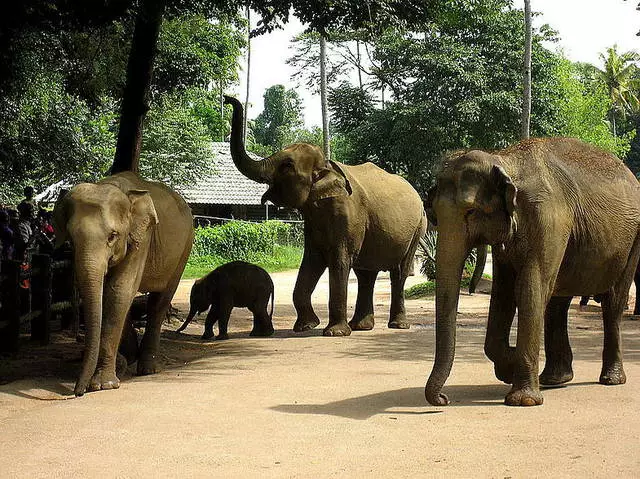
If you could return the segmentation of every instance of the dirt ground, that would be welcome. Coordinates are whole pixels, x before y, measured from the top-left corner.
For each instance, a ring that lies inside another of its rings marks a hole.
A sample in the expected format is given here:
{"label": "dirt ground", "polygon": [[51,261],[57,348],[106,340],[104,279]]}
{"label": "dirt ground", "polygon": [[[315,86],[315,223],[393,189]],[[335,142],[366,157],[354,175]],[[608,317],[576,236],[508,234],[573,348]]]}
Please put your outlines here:
{"label": "dirt ground", "polygon": [[[192,323],[182,335],[174,332],[181,322],[166,325],[161,344],[161,372],[151,377],[126,377],[119,390],[91,393],[75,400],[71,393],[82,347],[65,333],[56,334],[54,344],[43,348],[26,342],[17,356],[0,358],[0,477],[144,477],[500,477],[638,477],[640,469],[640,322],[626,315],[622,327],[628,384],[609,388],[598,384],[602,338],[600,307],[593,302],[581,313],[575,299],[570,312],[570,334],[575,356],[573,381],[566,387],[544,390],[545,405],[533,408],[510,408],[502,404],[509,387],[497,381],[482,349],[489,295],[461,296],[456,361],[445,390],[453,404],[442,409],[426,404],[422,390],[432,365],[434,349],[434,300],[407,300],[410,330],[390,330],[385,327],[389,301],[388,275],[381,275],[376,287],[377,325],[372,332],[355,332],[348,338],[322,338],[321,328],[301,335],[291,331],[295,318],[291,297],[296,271],[272,274],[276,286],[275,335],[270,338],[250,338],[250,312],[234,309],[228,341],[201,342],[202,322]],[[325,274],[313,298],[323,326],[327,320],[328,281]],[[183,281],[173,304],[186,316],[191,281]],[[350,285],[351,311],[356,293],[355,278]],[[410,277],[409,285],[423,280],[419,277]]]}

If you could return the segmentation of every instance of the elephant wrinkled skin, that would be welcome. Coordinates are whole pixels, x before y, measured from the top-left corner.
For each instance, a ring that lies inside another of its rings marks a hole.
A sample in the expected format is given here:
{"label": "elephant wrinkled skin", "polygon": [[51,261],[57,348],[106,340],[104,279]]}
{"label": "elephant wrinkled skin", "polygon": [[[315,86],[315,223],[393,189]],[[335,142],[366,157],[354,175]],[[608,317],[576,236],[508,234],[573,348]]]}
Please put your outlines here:
{"label": "elephant wrinkled skin", "polygon": [[193,227],[190,209],[179,195],[160,183],[145,181],[132,172],[124,172],[106,178],[97,183],[84,183],[76,186],[55,205],[54,222],[58,244],[70,239],[74,252],[74,266],[85,315],[85,351],[81,372],[75,386],[75,395],[80,396],[88,391],[119,388],[119,380],[116,374],[116,358],[126,316],[137,291],[149,293],[145,333],[141,342],[137,370],[140,375],[155,373],[155,358],[159,344],[161,326],[189,255],[193,240]]}
{"label": "elephant wrinkled skin", "polygon": [[[329,323],[323,333],[328,336],[349,335],[352,330],[370,330],[374,327],[373,288],[378,271],[390,271],[392,289],[389,328],[409,328],[405,318],[404,297],[404,286],[419,240],[426,230],[426,220],[421,199],[411,185],[399,176],[390,174],[370,163],[354,166],[349,166],[326,160],[318,147],[307,144],[293,144],[261,161],[254,161],[246,154],[242,138],[243,114],[241,102],[226,96],[225,101],[233,106],[231,153],[235,164],[244,175],[255,181],[270,184],[262,202],[269,200],[275,204],[298,209],[304,217],[304,253],[293,295],[297,316],[294,330],[299,332],[313,328],[319,324],[319,320],[312,308],[311,295],[324,270],[329,268]],[[350,322],[346,322],[348,274],[353,267],[358,280],[358,292],[354,316]]]}
{"label": "elephant wrinkled skin", "polygon": [[[640,253],[640,188],[637,180],[621,161],[608,153],[574,138],[529,139],[499,152],[470,151],[454,154],[445,161],[437,179],[436,190],[429,207],[438,220],[436,312],[436,348],[435,363],[425,389],[425,397],[432,405],[446,405],[449,399],[440,391],[450,372],[455,352],[455,324],[461,274],[465,257],[472,247],[482,244],[493,245],[493,283],[484,351],[494,363],[496,376],[513,387],[504,400],[507,405],[540,405],[543,401],[538,384],[561,384],[572,379],[572,356],[567,330],[567,314],[572,295],[598,295],[602,298],[604,341],[600,379],[601,384],[623,384],[626,380],[621,356],[619,325]],[[538,377],[538,357],[544,324],[546,363],[543,372]],[[518,315],[516,348],[509,346],[509,333],[517,308]]]}

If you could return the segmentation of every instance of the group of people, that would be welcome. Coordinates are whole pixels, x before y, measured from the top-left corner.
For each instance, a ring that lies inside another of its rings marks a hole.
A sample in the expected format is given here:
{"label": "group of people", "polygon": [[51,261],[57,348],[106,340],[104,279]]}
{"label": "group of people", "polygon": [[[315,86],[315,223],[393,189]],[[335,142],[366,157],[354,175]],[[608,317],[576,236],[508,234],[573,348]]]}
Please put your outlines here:
{"label": "group of people", "polygon": [[49,253],[53,252],[54,236],[51,213],[39,207],[34,197],[34,191],[32,187],[28,186],[23,189],[25,197],[15,208],[5,207],[0,208],[0,258],[25,261],[30,250],[36,249],[42,253]]}

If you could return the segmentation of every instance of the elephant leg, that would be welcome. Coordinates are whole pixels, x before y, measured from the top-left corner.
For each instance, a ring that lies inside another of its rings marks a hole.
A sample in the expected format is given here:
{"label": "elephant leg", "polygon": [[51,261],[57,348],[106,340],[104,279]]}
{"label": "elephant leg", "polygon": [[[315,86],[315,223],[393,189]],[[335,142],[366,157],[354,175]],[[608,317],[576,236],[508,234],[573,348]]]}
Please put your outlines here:
{"label": "elephant leg", "polygon": [[628,296],[631,283],[637,275],[638,262],[640,255],[640,236],[636,236],[628,261],[624,270],[617,282],[602,299],[602,305],[604,332],[604,344],[602,356],[602,368],[599,380],[600,384],[611,385],[623,384],[627,381],[623,367],[622,356],[620,348],[620,323],[623,312],[628,302]]}
{"label": "elephant leg", "polygon": [[564,248],[546,242],[547,249],[544,258],[532,258],[529,264],[524,265],[517,278],[515,287],[518,312],[518,326],[512,387],[505,399],[505,404],[513,406],[533,406],[543,404],[543,399],[539,385],[539,357],[540,343],[543,333],[544,316],[547,304],[550,298],[555,278],[561,264]]}
{"label": "elephant leg", "polygon": [[391,293],[391,297],[390,316],[388,324],[388,328],[399,329],[409,329],[410,326],[406,319],[406,314],[404,302],[404,286],[406,281],[408,270],[408,265],[401,265],[401,266],[390,271]]}
{"label": "elephant leg", "polygon": [[635,271],[634,278],[635,292],[636,296],[635,298],[634,315],[640,315],[640,263]]}
{"label": "elephant leg", "polygon": [[269,316],[267,309],[267,302],[258,306],[250,309],[253,314],[253,328],[249,336],[266,337],[273,335],[274,330],[271,318]]}
{"label": "elephant leg", "polygon": [[220,303],[219,307],[218,324],[219,333],[216,339],[219,340],[224,340],[229,339],[228,332],[228,326],[231,313],[233,309],[233,303],[225,301]]}
{"label": "elephant leg", "polygon": [[320,322],[312,307],[311,300],[311,296],[320,278],[327,267],[326,263],[319,253],[314,251],[305,243],[305,250],[294,289],[293,296],[293,301],[297,314],[297,318],[293,328],[294,332],[301,332],[315,328]]}
{"label": "elephant leg", "polygon": [[212,304],[210,309],[205,320],[205,329],[201,339],[207,340],[214,339],[215,334],[213,329],[214,325],[218,320],[219,316],[219,304]]}
{"label": "elephant leg", "polygon": [[159,345],[162,325],[166,316],[174,290],[170,294],[167,292],[152,292],[148,294],[147,307],[147,320],[143,337],[141,342],[140,353],[140,359],[138,360],[137,371],[137,375],[146,375],[153,374],[157,371],[156,358],[157,352]]}
{"label": "elephant leg", "polygon": [[495,261],[493,265],[493,281],[484,350],[488,358],[494,362],[495,376],[500,380],[508,384],[512,383],[515,364],[515,348],[509,345],[510,332],[516,310],[515,293],[514,289],[515,279],[515,272],[511,266]]}
{"label": "elephant leg", "polygon": [[134,272],[133,277],[120,274],[113,275],[105,282],[103,306],[103,316],[98,361],[95,373],[92,377],[88,386],[89,391],[105,390],[118,388],[120,384],[116,371],[118,349],[122,336],[125,321],[136,291],[136,276]]}
{"label": "elephant leg", "polygon": [[346,321],[347,305],[347,296],[348,278],[351,266],[346,259],[346,255],[340,255],[344,258],[337,258],[329,267],[329,323],[322,333],[326,336],[347,336],[351,334],[351,329]]}
{"label": "elephant leg", "polygon": [[558,385],[571,381],[573,378],[572,361],[573,357],[568,335],[567,322],[568,324],[568,313],[572,297],[552,297],[549,302],[545,311],[544,326],[545,366],[539,377],[540,384],[547,385]]}
{"label": "elephant leg", "polygon": [[375,283],[378,272],[359,269],[354,269],[358,282],[358,290],[356,304],[354,314],[349,324],[352,330],[372,330],[374,326],[374,315],[373,296]]}

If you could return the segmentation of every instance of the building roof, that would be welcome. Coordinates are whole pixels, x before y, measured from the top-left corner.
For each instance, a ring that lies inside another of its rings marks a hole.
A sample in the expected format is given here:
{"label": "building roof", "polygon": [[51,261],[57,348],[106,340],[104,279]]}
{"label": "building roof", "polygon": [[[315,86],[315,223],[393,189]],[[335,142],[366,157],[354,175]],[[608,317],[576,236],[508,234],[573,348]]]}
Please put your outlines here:
{"label": "building roof", "polygon": [[[267,189],[267,185],[258,183],[248,179],[239,171],[233,162],[230,151],[230,143],[224,142],[215,142],[210,145],[214,155],[214,170],[207,174],[197,179],[195,184],[183,187],[178,190],[189,204],[219,204],[242,205],[260,205],[262,196]],[[262,158],[252,153],[248,153],[251,158],[258,160]]]}

